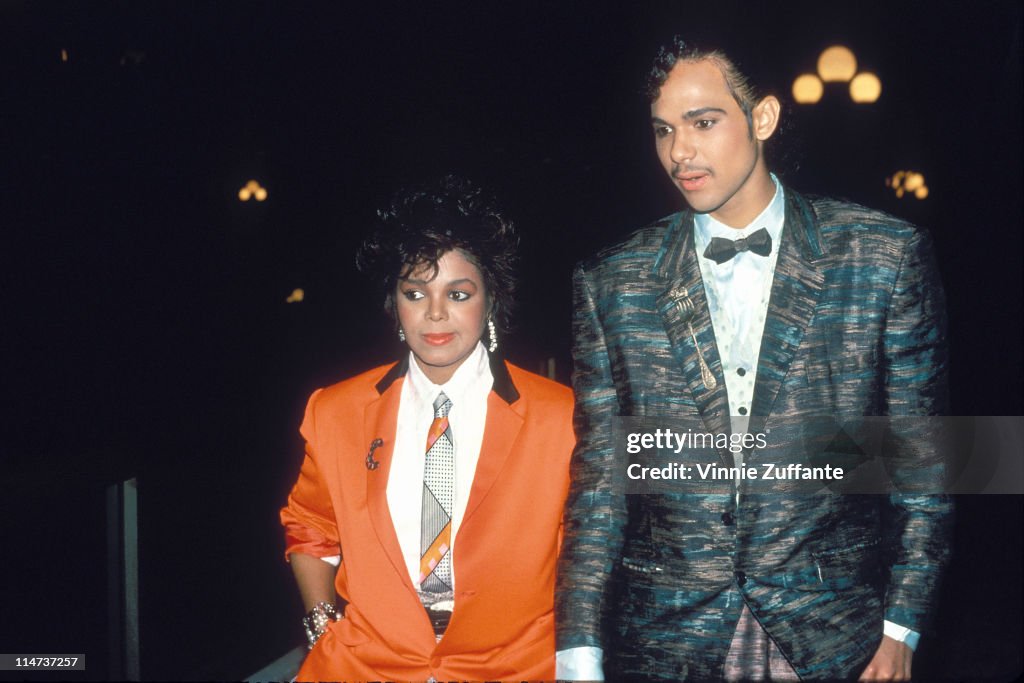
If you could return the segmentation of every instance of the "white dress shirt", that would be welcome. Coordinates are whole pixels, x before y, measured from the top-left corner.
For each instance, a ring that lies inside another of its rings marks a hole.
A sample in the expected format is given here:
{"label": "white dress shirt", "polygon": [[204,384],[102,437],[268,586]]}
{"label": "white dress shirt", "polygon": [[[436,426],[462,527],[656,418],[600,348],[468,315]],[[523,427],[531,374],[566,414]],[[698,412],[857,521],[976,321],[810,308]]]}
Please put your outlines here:
{"label": "white dress shirt", "polygon": [[[776,189],[773,199],[757,217],[742,229],[730,228],[708,214],[695,214],[695,246],[723,370],[734,432],[745,433],[753,398],[760,347],[785,218],[785,200],[782,185],[772,176]],[[739,252],[732,259],[720,264],[702,255],[713,237],[734,240],[745,238],[764,227],[772,238],[772,251],[767,257],[748,251]]]}
{"label": "white dress shirt", "polygon": [[[414,587],[419,588],[421,527],[421,512],[427,435],[434,418],[433,402],[441,391],[453,402],[448,417],[455,454],[455,475],[451,553],[458,542],[458,531],[467,506],[483,439],[487,414],[487,398],[493,384],[488,354],[482,343],[478,345],[444,385],[436,385],[427,378],[410,351],[408,370],[401,391],[394,448],[386,491],[388,506],[407,570]],[[330,556],[321,559],[337,566],[341,556]],[[458,580],[453,554],[453,583]]]}
{"label": "white dress shirt", "polygon": [[[387,500],[390,513],[410,578],[418,590],[419,584],[421,549],[421,512],[427,435],[434,418],[434,402],[441,391],[453,402],[448,417],[455,454],[455,478],[452,516],[451,553],[458,543],[458,532],[467,504],[482,444],[487,412],[487,398],[493,383],[487,350],[480,343],[444,385],[433,384],[422,371],[410,352],[409,369],[402,387],[395,442],[387,487]],[[453,584],[457,579],[457,571],[453,561]]]}

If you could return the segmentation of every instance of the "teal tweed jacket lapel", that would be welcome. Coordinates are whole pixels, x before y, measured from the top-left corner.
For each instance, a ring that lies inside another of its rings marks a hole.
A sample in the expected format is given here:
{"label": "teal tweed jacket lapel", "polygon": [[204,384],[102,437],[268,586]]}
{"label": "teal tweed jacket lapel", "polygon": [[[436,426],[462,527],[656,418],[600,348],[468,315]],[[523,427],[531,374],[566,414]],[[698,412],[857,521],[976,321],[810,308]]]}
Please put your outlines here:
{"label": "teal tweed jacket lapel", "polygon": [[825,282],[825,275],[817,265],[823,254],[813,211],[805,201],[791,192],[787,195],[786,216],[760,349],[756,383],[751,413],[754,417],[763,419],[770,416],[776,398],[806,331],[811,323]]}
{"label": "teal tweed jacket lapel", "polygon": [[[669,226],[652,269],[654,278],[661,281],[661,292],[656,298],[656,306],[662,318],[667,335],[687,381],[687,386],[709,433],[729,432],[729,406],[717,341],[709,312],[704,285],[695,251],[692,212],[683,212]],[[801,197],[791,193],[787,196],[786,217],[761,345],[752,414],[756,417],[767,418],[805,333],[812,320],[826,278],[817,265],[824,255],[812,209]],[[695,313],[690,321],[705,362],[716,380],[715,386],[710,388],[703,382],[697,349],[676,303],[684,292],[695,306]],[[723,448],[720,453],[725,463],[732,464],[732,455]]]}
{"label": "teal tweed jacket lapel", "polygon": [[[652,274],[653,290],[661,292],[655,296],[655,306],[660,315],[674,355],[686,380],[686,385],[703,421],[706,431],[715,434],[729,432],[729,407],[722,367],[700,269],[695,254],[692,213],[681,214],[669,227],[653,265]],[[706,385],[703,378],[698,351],[690,332],[691,325],[702,355],[715,380],[713,386]],[[682,317],[677,301],[685,295],[694,303],[694,313],[688,324]],[[726,466],[732,465],[732,455],[725,448],[718,450]]]}

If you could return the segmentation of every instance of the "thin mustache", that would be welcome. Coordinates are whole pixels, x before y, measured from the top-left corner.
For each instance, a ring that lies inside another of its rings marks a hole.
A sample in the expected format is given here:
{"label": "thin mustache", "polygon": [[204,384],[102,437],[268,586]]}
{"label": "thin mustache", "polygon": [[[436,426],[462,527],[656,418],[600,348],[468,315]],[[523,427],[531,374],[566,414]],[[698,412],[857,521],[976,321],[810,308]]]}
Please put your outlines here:
{"label": "thin mustache", "polygon": [[675,164],[672,168],[672,175],[677,176],[682,173],[699,172],[710,174],[711,173],[710,169],[702,167],[682,166]]}

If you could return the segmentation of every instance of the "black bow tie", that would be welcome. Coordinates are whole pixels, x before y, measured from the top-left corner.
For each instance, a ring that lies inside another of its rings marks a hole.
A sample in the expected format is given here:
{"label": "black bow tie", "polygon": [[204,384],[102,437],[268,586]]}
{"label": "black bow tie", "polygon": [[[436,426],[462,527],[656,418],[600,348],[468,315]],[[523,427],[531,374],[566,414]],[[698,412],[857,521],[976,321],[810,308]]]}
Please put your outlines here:
{"label": "black bow tie", "polygon": [[716,237],[712,238],[703,255],[719,264],[729,261],[739,252],[748,251],[766,257],[770,255],[772,247],[772,238],[764,227],[752,233],[749,237],[735,240]]}

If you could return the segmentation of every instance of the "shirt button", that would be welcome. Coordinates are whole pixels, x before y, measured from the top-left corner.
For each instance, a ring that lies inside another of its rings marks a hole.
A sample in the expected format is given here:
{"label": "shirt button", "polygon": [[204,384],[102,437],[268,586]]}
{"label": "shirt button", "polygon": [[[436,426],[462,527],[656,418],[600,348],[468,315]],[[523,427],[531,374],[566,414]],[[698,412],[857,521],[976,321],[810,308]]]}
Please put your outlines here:
{"label": "shirt button", "polygon": [[743,571],[736,571],[735,576],[737,583],[740,587],[744,586],[747,581],[747,577]]}
{"label": "shirt button", "polygon": [[738,411],[740,415],[746,415],[748,411],[746,407],[739,407]]}
{"label": "shirt button", "polygon": [[724,525],[728,526],[732,526],[735,522],[735,517],[730,512],[726,512],[721,515],[721,519]]}
{"label": "shirt button", "polygon": [[737,369],[737,373],[740,377],[745,376],[746,372],[745,368],[742,368],[742,367]]}

